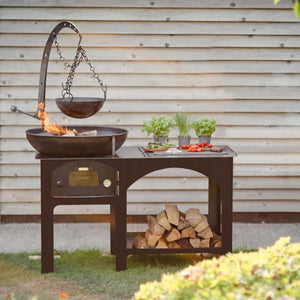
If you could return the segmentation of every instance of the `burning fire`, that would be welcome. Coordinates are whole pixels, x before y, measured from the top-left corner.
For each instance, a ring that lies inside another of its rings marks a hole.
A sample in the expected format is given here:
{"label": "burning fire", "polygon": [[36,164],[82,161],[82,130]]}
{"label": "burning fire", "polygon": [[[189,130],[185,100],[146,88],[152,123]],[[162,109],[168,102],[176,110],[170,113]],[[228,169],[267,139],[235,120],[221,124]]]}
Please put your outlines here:
{"label": "burning fire", "polygon": [[42,125],[43,130],[47,132],[51,133],[58,136],[66,134],[71,132],[75,133],[74,134],[78,132],[75,129],[71,130],[66,127],[62,127],[61,125],[57,125],[53,122],[51,122],[48,115],[44,109],[44,103],[39,103],[41,104],[38,104],[39,111],[38,112],[38,117],[40,118]]}

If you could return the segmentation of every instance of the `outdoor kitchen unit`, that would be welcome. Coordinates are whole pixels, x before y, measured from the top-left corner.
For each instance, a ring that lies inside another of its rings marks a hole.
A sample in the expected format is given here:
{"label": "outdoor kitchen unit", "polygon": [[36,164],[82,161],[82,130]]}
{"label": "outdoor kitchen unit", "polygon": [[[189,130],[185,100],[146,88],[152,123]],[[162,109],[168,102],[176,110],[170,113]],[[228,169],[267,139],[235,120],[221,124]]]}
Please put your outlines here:
{"label": "outdoor kitchen unit", "polygon": [[[27,139],[38,152],[36,158],[41,160],[41,237],[42,243],[41,254],[42,258],[41,265],[42,273],[54,272],[53,215],[54,208],[59,205],[96,205],[105,204],[110,206],[110,231],[111,253],[116,256],[116,271],[126,270],[126,259],[128,255],[135,254],[172,253],[195,253],[206,252],[222,254],[232,250],[232,181],[233,159],[236,154],[227,146],[220,146],[223,152],[177,153],[146,153],[142,146],[122,147],[127,137],[127,129],[101,126],[53,126],[49,124],[45,110],[45,96],[47,67],[51,47],[54,41],[61,60],[70,68],[70,72],[62,91],[62,98],[56,98],[57,107],[66,115],[80,119],[91,116],[100,110],[106,99],[106,87],[95,71],[87,57],[85,50],[80,46],[81,34],[75,25],[66,21],[58,24],[50,34],[43,54],[40,77],[38,108],[35,114],[25,114],[41,120],[42,127],[26,130]],[[140,249],[133,248],[133,235],[127,232],[127,190],[133,183],[147,174],[154,171],[173,167],[189,169],[203,174],[209,178],[208,214],[207,218],[211,228],[221,239],[222,243],[220,247],[206,247],[187,249],[160,249],[156,248]],[[82,98],[73,97],[71,90],[72,82],[76,68],[81,61],[86,61],[99,84],[103,93],[103,98]],[[76,54],[72,66],[67,63],[61,53],[57,40],[57,33],[65,27],[73,29],[79,36],[79,41]],[[14,105],[10,110],[24,113]]]}

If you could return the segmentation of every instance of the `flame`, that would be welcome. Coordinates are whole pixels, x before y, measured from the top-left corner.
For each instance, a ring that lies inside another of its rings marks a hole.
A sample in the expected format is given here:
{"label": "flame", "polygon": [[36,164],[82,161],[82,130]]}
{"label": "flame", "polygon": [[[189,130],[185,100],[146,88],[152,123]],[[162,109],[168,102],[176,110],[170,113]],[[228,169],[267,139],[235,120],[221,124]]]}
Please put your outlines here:
{"label": "flame", "polygon": [[39,103],[38,106],[38,116],[41,121],[43,130],[46,132],[52,133],[52,134],[60,136],[68,133],[73,132],[76,134],[77,132],[75,129],[71,130],[66,127],[62,127],[61,125],[57,125],[53,122],[51,122],[49,117],[44,108],[44,103]]}

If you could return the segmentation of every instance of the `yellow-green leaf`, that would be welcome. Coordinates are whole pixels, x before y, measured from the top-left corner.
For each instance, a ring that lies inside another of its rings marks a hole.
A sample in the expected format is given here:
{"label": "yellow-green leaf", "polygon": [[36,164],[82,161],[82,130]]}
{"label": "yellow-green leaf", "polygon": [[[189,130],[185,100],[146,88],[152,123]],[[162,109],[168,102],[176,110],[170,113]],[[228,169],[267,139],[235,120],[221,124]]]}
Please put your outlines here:
{"label": "yellow-green leaf", "polygon": [[297,0],[294,5],[294,12],[297,17],[300,18],[300,0]]}
{"label": "yellow-green leaf", "polygon": [[277,3],[281,0],[274,0],[274,4],[277,5]]}

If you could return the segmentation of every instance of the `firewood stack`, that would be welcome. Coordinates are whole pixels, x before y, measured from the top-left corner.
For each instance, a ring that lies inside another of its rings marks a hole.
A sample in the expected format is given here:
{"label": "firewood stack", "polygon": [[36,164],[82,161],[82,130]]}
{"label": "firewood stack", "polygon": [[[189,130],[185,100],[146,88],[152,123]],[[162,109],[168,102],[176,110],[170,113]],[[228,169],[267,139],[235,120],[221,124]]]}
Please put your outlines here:
{"label": "firewood stack", "polygon": [[165,210],[161,211],[157,216],[147,216],[148,228],[145,233],[138,234],[133,241],[133,247],[138,249],[155,248],[181,248],[185,249],[215,247],[221,247],[221,238],[213,233],[207,221],[206,216],[200,213],[199,209],[193,208],[188,209],[185,213],[179,211],[176,205],[165,204]]}

